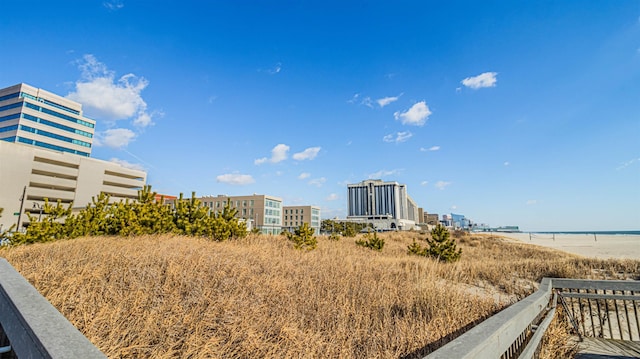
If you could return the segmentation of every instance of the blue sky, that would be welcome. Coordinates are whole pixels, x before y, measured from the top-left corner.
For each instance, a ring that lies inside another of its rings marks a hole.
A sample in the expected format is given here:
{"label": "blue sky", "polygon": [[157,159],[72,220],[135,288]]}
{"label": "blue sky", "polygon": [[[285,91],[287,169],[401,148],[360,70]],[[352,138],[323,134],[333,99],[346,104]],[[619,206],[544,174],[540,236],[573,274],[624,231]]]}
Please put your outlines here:
{"label": "blue sky", "polygon": [[146,169],[152,189],[164,194],[239,195],[257,193],[282,197],[286,205],[310,204],[322,207],[323,218],[346,216],[346,184],[374,178],[405,183],[412,198],[429,213],[460,213],[481,224],[518,225],[525,230],[640,230],[640,1],[631,1],[329,1],[82,1],[12,1],[3,3],[0,15],[0,88],[23,82],[80,101],[86,114],[97,121],[97,134],[92,156]]}

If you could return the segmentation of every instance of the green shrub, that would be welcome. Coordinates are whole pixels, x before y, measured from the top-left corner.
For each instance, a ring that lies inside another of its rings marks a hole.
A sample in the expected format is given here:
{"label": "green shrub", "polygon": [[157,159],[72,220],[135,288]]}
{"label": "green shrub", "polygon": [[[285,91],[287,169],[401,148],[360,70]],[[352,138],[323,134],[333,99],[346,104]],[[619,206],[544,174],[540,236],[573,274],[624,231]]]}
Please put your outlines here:
{"label": "green shrub", "polygon": [[414,239],[412,244],[408,246],[408,254],[423,256],[426,256],[426,248],[424,248],[419,244],[417,243],[415,239]]}
{"label": "green shrub", "polygon": [[312,228],[305,222],[292,233],[285,230],[281,233],[286,236],[289,241],[293,242],[295,249],[301,249],[312,250],[317,247],[317,239],[314,235],[314,229]]}
{"label": "green shrub", "polygon": [[426,239],[428,246],[425,251],[426,255],[445,262],[453,262],[458,260],[461,255],[461,249],[457,249],[457,245],[455,239],[451,238],[449,230],[441,225],[437,225],[431,232],[431,238]]}
{"label": "green shrub", "polygon": [[110,203],[110,197],[103,193],[93,198],[86,208],[74,215],[71,214],[71,204],[68,209],[63,208],[60,202],[54,207],[45,199],[42,214],[45,216],[38,221],[28,213],[30,224],[24,233],[15,233],[10,242],[16,244],[42,242],[66,238],[75,238],[83,236],[114,235],[127,236],[154,234],[174,233],[195,236],[203,236],[218,241],[247,236],[246,224],[236,219],[237,209],[231,209],[229,200],[221,213],[214,213],[197,199],[194,192],[190,199],[185,199],[181,193],[174,207],[155,200],[156,193],[151,191],[151,186],[145,186],[138,194],[137,200]]}
{"label": "green shrub", "polygon": [[378,251],[382,251],[385,242],[383,238],[378,237],[376,232],[371,232],[364,234],[362,239],[358,239],[354,242],[358,245],[374,250]]}
{"label": "green shrub", "polygon": [[335,233],[331,233],[329,237],[330,240],[335,241],[339,241],[341,236],[339,235],[341,234]]}

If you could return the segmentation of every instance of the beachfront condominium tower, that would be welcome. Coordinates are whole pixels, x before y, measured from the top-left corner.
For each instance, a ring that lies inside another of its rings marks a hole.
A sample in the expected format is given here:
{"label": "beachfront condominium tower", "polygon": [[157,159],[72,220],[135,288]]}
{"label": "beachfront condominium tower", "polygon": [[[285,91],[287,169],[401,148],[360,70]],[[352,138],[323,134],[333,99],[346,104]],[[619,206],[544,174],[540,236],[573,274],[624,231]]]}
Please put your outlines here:
{"label": "beachfront condominium tower", "polygon": [[13,227],[22,231],[29,223],[28,212],[40,219],[45,199],[53,203],[60,201],[65,207],[70,206],[74,209],[84,208],[91,203],[92,198],[103,193],[109,195],[112,202],[123,200],[134,200],[146,182],[146,173],[138,169],[127,168],[114,162],[90,158],[95,121],[83,116],[80,104],[43,90],[23,84],[0,89],[0,208],[5,209],[0,221],[0,231]]}
{"label": "beachfront condominium tower", "polygon": [[38,88],[23,84],[19,84],[0,90],[0,140],[16,143],[22,143],[47,149],[90,157],[94,133],[95,121],[83,116],[81,104]]}
{"label": "beachfront condominium tower", "polygon": [[373,224],[375,228],[388,229],[412,229],[418,219],[418,206],[408,195],[406,185],[393,181],[384,182],[378,179],[367,180],[354,184],[348,184],[348,212],[347,219],[354,221],[360,221]]}

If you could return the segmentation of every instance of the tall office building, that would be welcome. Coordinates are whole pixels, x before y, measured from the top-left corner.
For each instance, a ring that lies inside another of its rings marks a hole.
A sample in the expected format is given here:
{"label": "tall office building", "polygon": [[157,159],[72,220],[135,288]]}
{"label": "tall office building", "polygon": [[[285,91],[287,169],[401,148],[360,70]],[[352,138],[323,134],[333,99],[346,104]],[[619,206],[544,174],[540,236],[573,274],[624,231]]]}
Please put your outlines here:
{"label": "tall office building", "polygon": [[43,90],[24,84],[20,84],[0,90],[0,140],[17,143],[22,143],[52,150],[90,157],[95,125],[95,121],[83,116],[81,105],[75,102]]}
{"label": "tall office building", "polygon": [[17,224],[20,229],[28,224],[27,212],[39,217],[45,198],[54,203],[59,200],[65,205],[71,205],[75,208],[84,208],[91,202],[91,198],[102,193],[110,195],[112,201],[137,198],[138,191],[146,184],[146,175],[144,171],[127,168],[113,162],[90,158],[95,122],[83,116],[81,104],[23,83],[0,90],[0,208],[5,208],[0,221],[0,229],[7,229]]}
{"label": "tall office building", "polygon": [[418,207],[414,201],[408,196],[406,185],[395,182],[384,182],[381,180],[366,180],[359,183],[348,185],[348,211],[347,218],[348,220],[365,222],[373,224],[376,228],[387,229],[412,229],[418,219]]}

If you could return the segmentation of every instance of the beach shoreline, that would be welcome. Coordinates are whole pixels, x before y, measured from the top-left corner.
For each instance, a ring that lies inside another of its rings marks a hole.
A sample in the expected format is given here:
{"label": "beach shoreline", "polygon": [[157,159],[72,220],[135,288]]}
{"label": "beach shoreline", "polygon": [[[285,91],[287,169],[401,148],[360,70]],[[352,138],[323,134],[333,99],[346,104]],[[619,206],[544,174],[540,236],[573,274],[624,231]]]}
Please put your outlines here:
{"label": "beach shoreline", "polygon": [[487,234],[513,240],[522,243],[536,245],[555,249],[585,257],[603,259],[629,259],[640,260],[640,235],[632,234],[610,234],[578,233],[574,234],[556,233],[546,233],[522,232],[514,233],[492,232],[487,232]]}

